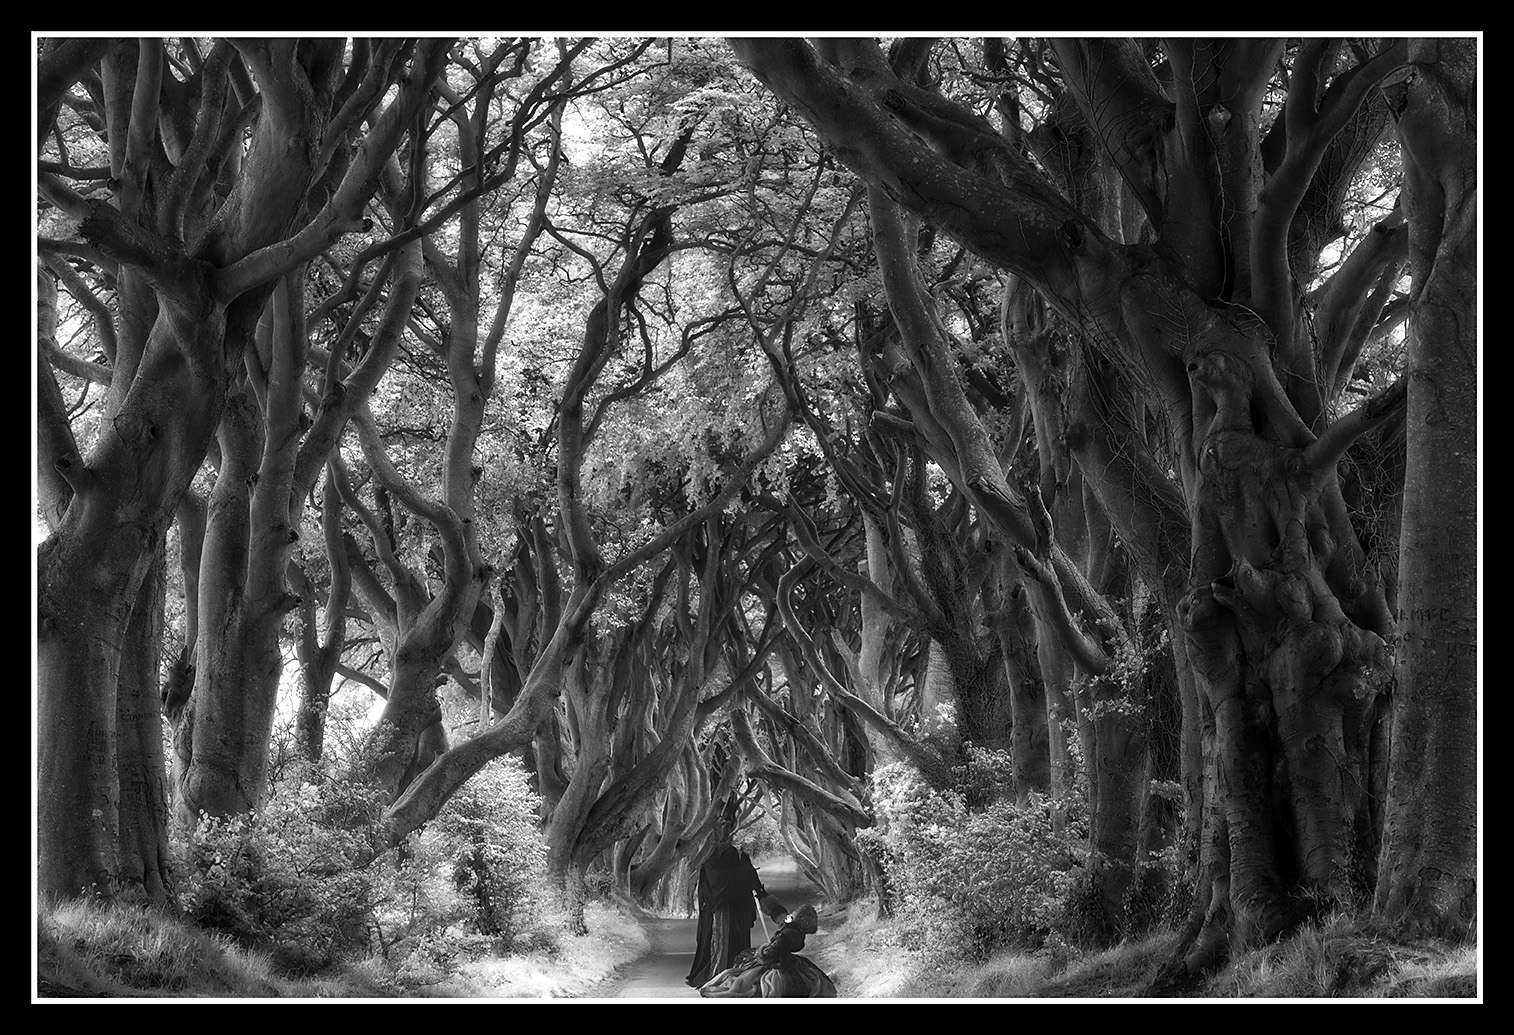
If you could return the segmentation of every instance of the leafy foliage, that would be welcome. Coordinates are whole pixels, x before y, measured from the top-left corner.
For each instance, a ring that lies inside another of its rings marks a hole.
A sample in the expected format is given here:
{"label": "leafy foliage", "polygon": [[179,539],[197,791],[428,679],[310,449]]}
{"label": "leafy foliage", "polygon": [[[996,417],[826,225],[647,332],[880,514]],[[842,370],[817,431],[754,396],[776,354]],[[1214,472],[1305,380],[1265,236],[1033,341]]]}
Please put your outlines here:
{"label": "leafy foliage", "polygon": [[453,798],[431,826],[397,851],[382,851],[381,797],[363,785],[331,779],[315,784],[286,783],[261,812],[225,820],[204,818],[188,840],[179,902],[188,917],[204,927],[271,953],[274,964],[289,973],[308,974],[377,949],[391,967],[391,979],[409,985],[441,980],[454,958],[529,948],[536,932],[549,925],[545,851],[537,827],[538,800],[518,762],[502,759],[490,765]]}
{"label": "leafy foliage", "polygon": [[[1126,494],[1155,511],[1179,494],[1192,443],[1162,415],[1191,409],[1156,401],[1151,356],[1189,361],[1215,332],[1210,305],[1229,303],[1245,336],[1275,351],[1293,337],[1324,392],[1320,430],[1395,381],[1404,365],[1409,260],[1387,249],[1361,287],[1343,273],[1373,235],[1401,224],[1402,159],[1378,90],[1324,163],[1289,226],[1278,270],[1217,251],[1204,306],[1151,302],[1161,335],[1072,316],[1048,293],[1017,315],[1015,261],[978,259],[969,228],[927,220],[910,246],[925,310],[949,341],[950,369],[976,416],[930,437],[941,417],[898,315],[910,298],[885,286],[860,184],[803,118],[805,106],[777,102],[716,40],[597,40],[559,81],[552,58],[577,42],[460,40],[407,158],[415,208],[406,218],[392,184],[365,209],[365,237],[346,234],[305,270],[311,404],[370,350],[384,319],[337,289],[350,278],[379,299],[386,277],[355,263],[359,251],[427,216],[427,274],[391,368],[366,402],[394,468],[424,496],[442,492],[470,528],[470,561],[495,568],[521,626],[507,631],[520,675],[550,636],[551,601],[592,567],[574,568],[561,503],[572,497],[608,561],[623,556],[711,497],[766,427],[776,377],[804,418],[756,476],[762,492],[807,511],[839,564],[857,566],[856,521],[831,533],[826,516],[866,510],[859,485],[890,502],[897,575],[919,562],[921,591],[901,577],[889,592],[933,604],[989,658],[1007,584],[985,563],[1003,538],[974,504],[963,429],[1001,459],[1006,484],[1038,484],[1069,556],[1099,533],[1114,556],[1105,580],[1079,555],[1087,579],[1114,602],[1139,552],[1159,547],[1089,507]],[[255,816],[202,822],[186,846],[179,904],[202,925],[274,951],[284,969],[307,972],[373,948],[401,983],[442,985],[457,961],[530,947],[550,923],[538,800],[517,763],[500,761],[477,776],[399,851],[384,851],[376,795],[336,781],[309,783],[288,722],[272,741],[273,800]],[[1009,758],[970,746],[945,791],[896,766],[874,774],[871,801],[879,822],[860,841],[879,860],[908,946],[979,960],[1001,947],[1071,942],[1111,905],[1100,894],[1099,825],[1080,815],[1090,771],[1149,781],[1142,823],[1168,839],[1129,863],[1153,881],[1129,892],[1128,923],[1109,923],[1110,941],[1146,930],[1144,917],[1177,921],[1175,882],[1194,888],[1197,836],[1172,840],[1189,822],[1176,763],[1151,769],[1101,751],[1099,736],[1139,729],[1173,760],[1184,729],[1178,703],[1160,712],[1161,664],[1185,664],[1166,632],[1175,601],[1152,598],[1148,617],[1132,596],[1132,630],[1107,625],[1114,670],[1059,686],[1081,702],[1061,731],[1069,798],[1008,800]],[[1177,204],[1149,205],[1127,160],[1146,132],[1132,116],[1121,154],[1089,164],[1101,132],[1097,110],[1077,111],[1072,51],[1048,40],[894,40],[889,59],[942,100],[940,109],[891,89],[880,103],[947,154],[951,122],[1000,127],[1004,147],[1080,207],[1123,247],[1183,240]],[[55,183],[37,216],[58,293],[54,364],[63,396],[58,423],[86,453],[103,426],[101,399],[126,397],[132,363],[116,368],[112,321],[131,331],[130,294],[88,249],[63,213],[103,191],[121,201],[115,146],[130,138],[107,109],[128,46],[64,97],[42,149],[52,179],[72,181],[76,202]],[[348,668],[380,682],[407,588],[436,599],[445,575],[433,525],[390,497],[349,435],[334,447],[385,533],[345,516],[363,606],[349,606]],[[1342,462],[1341,491],[1371,584],[1396,592],[1404,432],[1394,424],[1358,440]],[[1283,42],[1253,73],[1266,93],[1247,148],[1210,155],[1194,175],[1251,170],[1214,188],[1276,173],[1279,120],[1306,44]],[[477,441],[454,437],[466,387],[449,375],[449,348],[479,338],[491,341]],[[212,70],[190,40],[165,43],[164,111],[203,95]],[[606,346],[582,402],[589,421],[580,440],[561,439],[565,390],[601,316]],[[918,704],[927,633],[895,617],[892,699]],[[596,637],[637,619],[656,567],[646,565],[607,591],[592,623]],[[314,527],[327,516],[308,492],[304,525],[290,538],[313,587],[336,584],[339,565]],[[974,710],[957,701],[932,716],[896,716],[927,747],[949,758]],[[368,723],[368,698],[329,712],[325,759],[345,769]],[[851,650],[851,587],[836,604],[805,584],[806,619]],[[1165,112],[1177,81],[1167,46],[1151,39],[1130,52]],[[774,583],[795,556],[785,540],[759,555],[754,535],[730,567]],[[1083,451],[1091,420],[1140,471],[1131,490]],[[190,641],[192,580],[171,574],[168,644]],[[1328,56],[1337,88],[1389,41],[1341,41]],[[1215,196],[1215,240],[1249,240],[1249,207]],[[483,191],[479,214],[432,218],[508,160],[520,168]],[[1044,621],[1022,628],[1026,686],[1039,679],[1032,658],[1055,632]],[[1153,169],[1169,174],[1166,118],[1152,122]],[[451,674],[467,682],[480,670],[471,647],[453,648]],[[1095,172],[1138,193],[1100,199],[1082,179]],[[659,255],[625,291],[607,286],[640,255]],[[1335,351],[1335,377],[1321,363],[1361,315],[1361,342]],[[234,179],[223,175],[205,194],[219,206]],[[904,493],[905,445],[921,486]],[[379,542],[418,577],[405,585]],[[656,715],[671,678],[651,680]],[[1205,105],[1215,134],[1232,115]],[[614,878],[593,868],[594,891],[608,892]],[[1162,563],[1181,567],[1191,552],[1181,544]],[[1236,56],[1202,43],[1221,69]],[[610,705],[610,726],[638,718]],[[763,608],[747,600],[747,636]],[[816,635],[834,669],[846,660]],[[996,715],[980,739],[1008,730]],[[559,491],[562,470],[582,481]]]}
{"label": "leafy foliage", "polygon": [[[501,951],[509,951],[526,938],[531,929],[542,921],[547,902],[546,855],[538,827],[539,798],[531,788],[522,765],[512,757],[493,762],[451,797],[433,824],[415,839],[406,866],[414,875],[428,870],[432,879],[424,881],[432,895],[433,922],[453,922],[491,940]],[[435,878],[442,877],[447,890],[443,892]]]}
{"label": "leafy foliage", "polygon": [[379,844],[380,797],[368,787],[330,780],[321,784],[285,785],[260,812],[224,819],[204,816],[188,839],[178,902],[186,915],[207,929],[223,932],[245,943],[269,949],[277,965],[295,973],[317,972],[348,954],[366,950],[377,893],[375,872],[367,867]]}
{"label": "leafy foliage", "polygon": [[1058,823],[1059,803],[1034,793],[1021,803],[999,799],[980,811],[968,809],[968,795],[988,785],[1002,783],[1010,761],[1006,753],[968,746],[966,764],[957,770],[958,785],[944,791],[932,789],[914,769],[900,763],[875,771],[872,786],[878,825],[858,836],[860,842],[882,860],[887,872],[887,888],[907,947],[940,956],[982,958],[1006,946],[1037,947],[1047,942],[1057,927],[1070,891],[1083,833],[1076,822]]}

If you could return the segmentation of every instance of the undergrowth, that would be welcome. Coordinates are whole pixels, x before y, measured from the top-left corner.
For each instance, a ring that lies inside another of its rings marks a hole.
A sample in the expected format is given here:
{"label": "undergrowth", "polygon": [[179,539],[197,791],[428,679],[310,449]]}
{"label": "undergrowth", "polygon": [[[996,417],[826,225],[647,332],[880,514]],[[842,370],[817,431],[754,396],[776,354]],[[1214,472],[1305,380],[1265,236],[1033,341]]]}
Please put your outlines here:
{"label": "undergrowth", "polygon": [[897,764],[880,768],[872,775],[871,799],[878,823],[858,836],[858,843],[887,868],[889,907],[900,922],[893,928],[900,947],[940,960],[958,956],[965,962],[979,962],[1006,948],[1032,949],[1057,944],[1076,885],[1086,833],[1075,803],[1058,802],[1037,793],[1017,802],[985,793],[984,787],[1004,783],[1011,768],[1008,754],[967,746],[953,786],[934,788],[912,767]]}
{"label": "undergrowth", "polygon": [[278,968],[271,954],[247,948],[226,935],[202,929],[174,911],[150,906],[84,900],[38,910],[37,996],[44,999],[115,998],[325,999],[330,998],[559,998],[576,996],[647,950],[647,939],[636,921],[609,905],[594,903],[585,910],[591,936],[580,938],[558,932],[542,936],[533,947],[505,955],[449,956],[449,967],[420,982],[396,969],[379,954],[335,966],[315,977],[294,977]]}
{"label": "undergrowth", "polygon": [[575,995],[647,949],[638,926],[609,906],[590,906],[591,938],[571,937],[549,879],[537,817],[539,802],[518,762],[499,759],[451,799],[434,821],[393,850],[385,840],[378,797],[363,785],[309,772],[290,774],[260,811],[228,820],[207,819],[178,844],[173,899],[156,907],[85,900],[38,910],[38,996],[43,998],[109,996],[200,997],[543,997]]}
{"label": "undergrowth", "polygon": [[[1167,929],[1099,951],[1080,951],[1063,944],[1002,950],[982,959],[906,948],[899,929],[910,920],[879,917],[875,901],[860,900],[822,915],[823,940],[810,955],[831,976],[843,998],[1131,1000],[1150,997],[1155,976],[1177,947],[1178,935]],[[1423,998],[1480,1001],[1477,947],[1406,943],[1363,929],[1344,918],[1307,928],[1282,942],[1245,952],[1189,991],[1184,998],[1329,999]]]}
{"label": "undergrowth", "polygon": [[241,947],[225,935],[204,930],[174,912],[150,906],[82,900],[40,909],[38,917],[38,993],[50,997],[211,997],[264,998],[352,996],[374,993],[355,979],[300,980],[280,974],[269,954]]}

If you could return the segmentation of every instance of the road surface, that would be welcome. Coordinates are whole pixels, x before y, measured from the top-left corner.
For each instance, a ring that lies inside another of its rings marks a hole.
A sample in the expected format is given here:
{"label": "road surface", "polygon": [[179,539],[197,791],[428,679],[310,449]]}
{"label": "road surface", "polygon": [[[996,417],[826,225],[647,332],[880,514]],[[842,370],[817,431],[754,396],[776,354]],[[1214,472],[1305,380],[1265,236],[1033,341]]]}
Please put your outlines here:
{"label": "road surface", "polygon": [[[663,918],[648,915],[642,922],[652,947],[647,955],[623,968],[621,972],[585,993],[584,998],[663,999],[701,1000],[696,990],[685,983],[694,955],[696,923],[694,918]],[[802,876],[792,858],[764,859],[757,866],[765,888],[791,911],[806,903],[820,907],[821,891]],[[765,943],[764,922],[768,932],[774,929],[772,920],[762,916],[753,928],[752,941],[754,946]]]}

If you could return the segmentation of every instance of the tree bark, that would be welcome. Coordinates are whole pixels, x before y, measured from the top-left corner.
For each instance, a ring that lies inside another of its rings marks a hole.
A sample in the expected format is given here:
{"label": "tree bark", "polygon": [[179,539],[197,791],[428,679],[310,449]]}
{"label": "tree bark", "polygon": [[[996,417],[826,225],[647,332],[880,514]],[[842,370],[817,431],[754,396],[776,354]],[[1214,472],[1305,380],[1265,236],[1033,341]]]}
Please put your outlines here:
{"label": "tree bark", "polygon": [[[1209,40],[1173,48],[1180,65],[1178,123],[1224,98],[1226,120],[1218,173],[1238,188],[1225,212],[1188,211],[1184,218],[1224,219],[1233,241],[1250,238],[1225,299],[1199,290],[1211,274],[1171,251],[1125,243],[1063,199],[980,119],[891,76],[869,43],[827,44],[839,68],[799,41],[737,40],[737,54],[812,123],[840,159],[870,183],[875,200],[885,195],[944,230],[985,259],[1022,277],[1143,402],[1125,421],[1137,429],[1158,413],[1168,442],[1160,463],[1130,434],[1119,440],[1121,464],[1080,463],[1111,520],[1133,549],[1151,548],[1166,508],[1191,517],[1187,595],[1167,592],[1212,730],[1206,796],[1224,815],[1208,813],[1210,883],[1197,926],[1203,944],[1241,946],[1287,932],[1306,915],[1359,900],[1359,818],[1369,811],[1371,716],[1388,672],[1389,617],[1343,505],[1335,463],[1345,442],[1393,413],[1391,397],[1315,434],[1294,406],[1315,389],[1299,383],[1296,287],[1290,283],[1286,231],[1330,141],[1399,56],[1390,46],[1317,97],[1304,97],[1313,81],[1294,79],[1285,155],[1253,206],[1243,203],[1245,173],[1262,167],[1257,117],[1272,64],[1266,47],[1222,47]],[[973,442],[966,414],[945,402],[950,359],[924,353],[934,414],[956,449],[956,471],[1007,542],[1031,547],[1003,478]],[[901,255],[885,204],[872,206],[881,262]],[[905,307],[894,307],[910,345],[922,348],[940,340]],[[1212,154],[1168,152],[1169,172],[1204,170]],[[1078,429],[1078,437],[1096,443],[1111,431],[1104,422]],[[891,302],[911,285],[884,269]],[[1188,959],[1203,966],[1218,957],[1201,951]],[[1155,572],[1151,583],[1167,587],[1168,572]],[[1177,508],[1164,507],[1175,489],[1182,494]],[[1147,185],[1132,164],[1123,174]]]}
{"label": "tree bark", "polygon": [[169,838],[169,785],[165,762],[159,686],[166,581],[164,575],[166,558],[160,546],[158,560],[144,583],[127,632],[117,691],[117,715],[119,808],[119,879],[123,889],[157,903],[166,902],[173,888]]}
{"label": "tree bark", "polygon": [[[313,180],[325,171],[320,149],[342,58],[341,40],[223,40],[203,67],[200,113],[165,110],[163,40],[117,40],[102,56],[99,79],[89,81],[110,147],[112,196],[89,201],[54,181],[39,184],[92,250],[117,264],[118,340],[104,414],[109,426],[83,459],[71,453],[47,459],[67,469],[74,497],[38,556],[39,720],[46,733],[39,747],[39,880],[42,893],[58,897],[115,890],[121,858],[117,815],[118,683],[129,622],[175,510],[206,455],[233,379],[275,279],[299,263],[299,249],[277,248],[304,218]],[[244,61],[261,99],[250,133],[213,155],[207,145],[218,138],[232,61]],[[302,242],[308,257],[335,240],[365,201],[365,168],[342,183],[343,211],[329,205]],[[193,139],[183,150],[161,140],[164,125],[188,129]],[[396,143],[405,123],[397,104],[386,127]]]}
{"label": "tree bark", "polygon": [[1410,318],[1408,449],[1401,545],[1397,685],[1393,698],[1392,747],[1382,861],[1376,891],[1376,912],[1390,922],[1415,932],[1461,939],[1475,933],[1477,906],[1478,529],[1477,524],[1478,436],[1477,431],[1476,42],[1450,39],[1414,41],[1410,52],[1416,71],[1398,124],[1406,159],[1406,203],[1415,299]]}

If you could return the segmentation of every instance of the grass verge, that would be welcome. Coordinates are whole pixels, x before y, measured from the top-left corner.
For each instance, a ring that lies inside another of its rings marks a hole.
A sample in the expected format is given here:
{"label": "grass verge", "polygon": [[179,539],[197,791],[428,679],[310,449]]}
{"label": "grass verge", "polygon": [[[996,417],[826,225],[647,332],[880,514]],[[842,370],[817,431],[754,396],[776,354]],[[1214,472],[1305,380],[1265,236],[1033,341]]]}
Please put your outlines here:
{"label": "grass verge", "polygon": [[[872,903],[859,902],[822,913],[822,937],[809,955],[832,977],[842,998],[937,999],[1017,999],[1108,1000],[1148,998],[1154,979],[1179,942],[1175,932],[1164,932],[1097,952],[1080,952],[1065,946],[1031,952],[1006,951],[983,961],[929,957],[903,948],[900,922],[879,918]],[[1291,938],[1237,955],[1225,968],[1196,983],[1185,997],[1215,999],[1370,999],[1383,998],[1480,999],[1480,961],[1477,946],[1401,942],[1343,919],[1304,928]]]}
{"label": "grass verge", "polygon": [[537,939],[531,951],[504,957],[454,958],[445,970],[417,979],[413,972],[398,974],[381,957],[372,957],[312,978],[294,978],[278,973],[269,954],[248,949],[219,934],[202,930],[168,911],[149,906],[81,901],[38,910],[37,999],[125,998],[175,998],[277,999],[296,998],[556,998],[574,996],[648,950],[647,938],[636,921],[610,905],[589,905],[585,915],[592,934],[582,939],[563,934]]}

